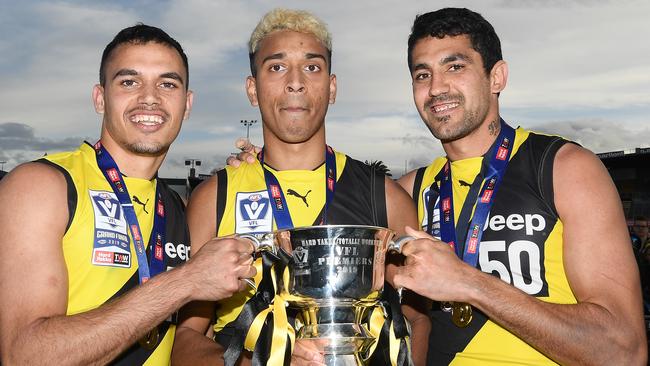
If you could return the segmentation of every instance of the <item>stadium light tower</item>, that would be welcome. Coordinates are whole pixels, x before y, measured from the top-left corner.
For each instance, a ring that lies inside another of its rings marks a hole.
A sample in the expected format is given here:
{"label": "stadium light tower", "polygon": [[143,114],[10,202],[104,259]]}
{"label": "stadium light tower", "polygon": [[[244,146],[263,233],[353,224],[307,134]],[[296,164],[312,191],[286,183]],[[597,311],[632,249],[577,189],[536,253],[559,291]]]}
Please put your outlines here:
{"label": "stadium light tower", "polygon": [[201,160],[197,159],[185,159],[185,166],[190,166],[189,177],[196,177],[196,171],[195,166],[201,166]]}
{"label": "stadium light tower", "polygon": [[247,134],[246,135],[247,140],[249,140],[249,132],[250,128],[253,124],[257,123],[257,120],[241,120],[240,123],[246,127]]}

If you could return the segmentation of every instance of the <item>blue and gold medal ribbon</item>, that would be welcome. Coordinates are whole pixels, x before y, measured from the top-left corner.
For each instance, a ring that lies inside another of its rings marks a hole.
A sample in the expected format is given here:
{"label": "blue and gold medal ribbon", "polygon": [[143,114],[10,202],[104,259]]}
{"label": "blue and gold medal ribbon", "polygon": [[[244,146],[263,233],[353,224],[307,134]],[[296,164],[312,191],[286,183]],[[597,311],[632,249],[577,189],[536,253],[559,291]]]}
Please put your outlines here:
{"label": "blue and gold medal ribbon", "polygon": [[165,270],[164,259],[164,250],[166,223],[165,210],[161,195],[160,184],[157,180],[156,187],[156,207],[152,231],[149,242],[150,254],[150,264],[147,258],[146,249],[144,244],[144,240],[131,198],[122,174],[115,161],[107,150],[103,146],[99,140],[94,146],[96,157],[98,167],[111,187],[118,200],[126,219],[134,246],[138,265],[138,269],[139,283],[143,283],[149,280],[153,276]]}
{"label": "blue and gold medal ribbon", "polygon": [[456,226],[454,222],[454,211],[452,185],[451,168],[449,160],[445,165],[435,180],[440,182],[440,218],[441,238],[443,242],[447,242],[455,251],[458,257],[471,266],[476,267],[478,261],[479,249],[484,227],[499,186],[505,174],[512,151],[514,147],[515,130],[501,120],[501,130],[493,146],[488,153],[489,162],[481,190],[476,198],[467,197],[465,205],[476,205],[468,230],[466,239],[463,248],[459,245],[456,233]]}
{"label": "blue and gold medal ribbon", "polygon": [[[273,217],[278,229],[290,229],[294,228],[287,202],[280,184],[277,178],[264,164],[264,147],[258,155],[258,159],[263,170],[266,185],[273,213]],[[320,224],[327,225],[327,214],[329,206],[333,199],[335,191],[337,173],[335,153],[331,147],[327,145],[325,147],[325,177],[326,195],[325,206],[321,217]]]}

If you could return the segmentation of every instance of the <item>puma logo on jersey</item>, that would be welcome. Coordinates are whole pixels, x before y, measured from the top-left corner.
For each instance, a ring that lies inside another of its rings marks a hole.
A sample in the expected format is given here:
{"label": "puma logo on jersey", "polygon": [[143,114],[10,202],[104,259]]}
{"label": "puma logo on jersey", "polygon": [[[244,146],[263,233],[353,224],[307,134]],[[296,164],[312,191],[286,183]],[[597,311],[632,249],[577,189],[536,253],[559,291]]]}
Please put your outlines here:
{"label": "puma logo on jersey", "polygon": [[146,205],[149,201],[149,199],[144,203],[141,202],[137,196],[133,195],[132,198],[133,202],[134,202],[141,205],[143,207],[143,211],[148,214],[148,211],[146,209]]}
{"label": "puma logo on jersey", "polygon": [[292,189],[288,189],[287,192],[288,195],[291,195],[300,198],[304,202],[307,207],[309,207],[309,205],[307,201],[307,197],[311,190],[307,191],[305,195],[303,196],[298,193]]}

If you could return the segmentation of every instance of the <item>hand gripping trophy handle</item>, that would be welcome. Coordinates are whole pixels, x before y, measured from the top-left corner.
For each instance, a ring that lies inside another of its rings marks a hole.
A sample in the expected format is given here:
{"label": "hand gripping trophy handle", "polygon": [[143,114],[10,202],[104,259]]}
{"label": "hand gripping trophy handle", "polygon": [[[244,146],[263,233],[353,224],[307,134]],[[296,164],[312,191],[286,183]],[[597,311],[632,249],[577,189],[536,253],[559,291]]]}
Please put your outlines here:
{"label": "hand gripping trophy handle", "polygon": [[[239,238],[248,239],[254,247],[254,252],[257,253],[264,251],[276,252],[274,247],[271,233],[261,235],[261,239],[254,235],[250,234],[237,234],[236,237]],[[250,278],[240,278],[250,287],[256,291],[257,287],[254,280]]]}
{"label": "hand gripping trophy handle", "polygon": [[393,252],[400,253],[400,255],[402,251],[402,247],[409,242],[413,240],[415,240],[415,238],[411,236],[403,236],[394,241],[391,241],[388,246],[388,250]]}
{"label": "hand gripping trophy handle", "polygon": [[[470,323],[472,319],[472,307],[467,303],[447,301],[443,301],[441,305],[442,310],[446,312],[450,312],[452,316],[452,321],[457,327],[462,328],[467,327]],[[388,249],[390,251],[401,253],[402,247],[407,243],[415,239],[415,238],[408,236],[403,236],[393,242],[389,242]],[[401,302],[403,287],[397,289]]]}
{"label": "hand gripping trophy handle", "polygon": [[[407,244],[409,242],[413,240],[415,240],[415,238],[411,236],[403,236],[394,241],[389,242],[388,247],[388,251],[397,253],[401,254],[403,246]],[[399,297],[401,303],[402,297],[403,287],[401,287],[397,288],[397,290]]]}

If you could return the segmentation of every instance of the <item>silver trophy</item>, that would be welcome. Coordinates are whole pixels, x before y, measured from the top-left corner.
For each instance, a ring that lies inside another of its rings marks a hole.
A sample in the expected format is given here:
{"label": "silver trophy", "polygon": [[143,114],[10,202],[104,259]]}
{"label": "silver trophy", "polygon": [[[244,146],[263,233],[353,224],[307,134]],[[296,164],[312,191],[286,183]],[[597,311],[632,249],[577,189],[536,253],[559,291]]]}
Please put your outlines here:
{"label": "silver trophy", "polygon": [[309,340],[324,354],[326,365],[341,366],[363,365],[366,351],[374,341],[365,325],[360,323],[377,304],[383,289],[386,252],[390,250],[399,252],[403,244],[412,238],[404,237],[395,242],[391,241],[395,233],[383,227],[343,225],[327,225],[281,230],[259,236],[241,235],[254,241],[258,250],[282,250],[293,257],[288,266],[288,275],[279,281],[280,291],[291,307],[300,310],[299,320],[302,325],[298,330],[297,338]]}

